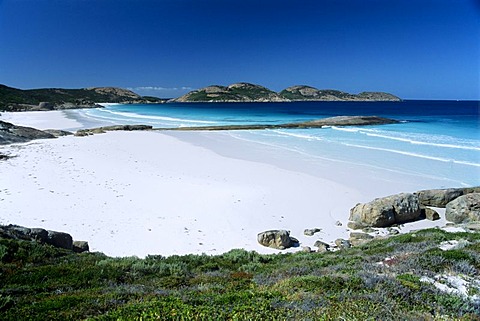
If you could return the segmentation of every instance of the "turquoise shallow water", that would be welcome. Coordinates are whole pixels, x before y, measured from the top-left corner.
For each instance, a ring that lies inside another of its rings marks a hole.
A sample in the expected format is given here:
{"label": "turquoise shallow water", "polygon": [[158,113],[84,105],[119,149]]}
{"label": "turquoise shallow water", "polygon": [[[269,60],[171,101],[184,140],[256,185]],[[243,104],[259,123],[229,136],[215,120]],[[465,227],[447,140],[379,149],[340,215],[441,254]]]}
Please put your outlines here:
{"label": "turquoise shallow water", "polygon": [[75,111],[75,117],[88,127],[109,124],[149,124],[155,127],[172,127],[263,123],[267,124],[302,121],[341,115],[374,115],[394,118],[403,122],[393,125],[358,127],[336,127],[315,129],[244,131],[231,132],[231,136],[240,139],[265,144],[292,151],[313,162],[320,162],[325,159],[342,161],[395,171],[416,176],[418,179],[432,177],[442,178],[446,186],[463,186],[480,185],[480,102],[470,101],[405,101],[403,102],[311,102],[293,103],[173,104],[151,105],[115,105],[100,109],[90,109]]}

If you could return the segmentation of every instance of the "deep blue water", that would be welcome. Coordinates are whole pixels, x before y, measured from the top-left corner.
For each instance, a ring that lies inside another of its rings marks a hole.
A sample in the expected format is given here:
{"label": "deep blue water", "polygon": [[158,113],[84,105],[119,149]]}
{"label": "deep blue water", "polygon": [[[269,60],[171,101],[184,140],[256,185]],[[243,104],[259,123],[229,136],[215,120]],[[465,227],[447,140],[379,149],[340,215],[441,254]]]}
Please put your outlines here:
{"label": "deep blue water", "polygon": [[182,103],[151,105],[115,105],[100,109],[82,110],[76,115],[82,122],[92,125],[109,123],[114,124],[150,124],[156,127],[170,127],[236,124],[280,123],[310,120],[341,115],[374,115],[392,118],[402,121],[400,124],[377,126],[311,129],[250,131],[231,132],[232,136],[241,139],[270,145],[300,153],[313,161],[324,159],[338,160],[397,171],[420,177],[439,177],[445,180],[445,186],[460,185],[480,185],[480,103],[476,101],[405,101],[401,102],[305,102],[283,103],[202,103],[188,104]]}

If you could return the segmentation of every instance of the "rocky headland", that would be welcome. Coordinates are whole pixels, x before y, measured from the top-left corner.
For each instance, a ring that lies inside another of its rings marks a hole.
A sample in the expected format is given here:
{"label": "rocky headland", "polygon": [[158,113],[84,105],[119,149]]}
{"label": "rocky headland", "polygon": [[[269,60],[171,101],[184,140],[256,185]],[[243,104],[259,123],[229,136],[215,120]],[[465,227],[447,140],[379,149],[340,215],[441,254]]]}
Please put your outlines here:
{"label": "rocky headland", "polygon": [[357,94],[352,94],[336,90],[320,90],[311,86],[299,85],[289,87],[277,93],[269,89],[262,86],[248,83],[237,83],[227,86],[222,86],[214,85],[192,91],[178,98],[167,101],[170,102],[280,102],[303,101],[400,101],[402,100],[398,97],[388,93],[378,92],[364,92]]}
{"label": "rocky headland", "polygon": [[48,88],[44,89],[39,89],[23,90],[2,85],[0,85],[0,110],[5,111],[40,111],[69,109],[88,108],[98,108],[100,103],[121,103],[125,104],[142,103],[162,103],[166,100],[155,97],[141,96],[129,90],[112,87],[97,87],[77,89]]}

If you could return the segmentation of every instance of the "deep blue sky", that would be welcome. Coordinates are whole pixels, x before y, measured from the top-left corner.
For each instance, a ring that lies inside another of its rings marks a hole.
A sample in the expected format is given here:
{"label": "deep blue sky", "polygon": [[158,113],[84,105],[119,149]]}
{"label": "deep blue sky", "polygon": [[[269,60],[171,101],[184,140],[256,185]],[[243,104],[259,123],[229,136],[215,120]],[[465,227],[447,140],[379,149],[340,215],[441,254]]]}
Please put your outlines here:
{"label": "deep blue sky", "polygon": [[189,89],[215,84],[225,85],[242,81],[260,84],[277,91],[295,84],[306,84],[322,89],[330,88],[356,93],[363,91],[387,91],[408,99],[480,99],[480,0],[157,0],[0,0],[0,83],[19,88],[115,86],[131,88],[140,93],[161,96],[177,96]]}

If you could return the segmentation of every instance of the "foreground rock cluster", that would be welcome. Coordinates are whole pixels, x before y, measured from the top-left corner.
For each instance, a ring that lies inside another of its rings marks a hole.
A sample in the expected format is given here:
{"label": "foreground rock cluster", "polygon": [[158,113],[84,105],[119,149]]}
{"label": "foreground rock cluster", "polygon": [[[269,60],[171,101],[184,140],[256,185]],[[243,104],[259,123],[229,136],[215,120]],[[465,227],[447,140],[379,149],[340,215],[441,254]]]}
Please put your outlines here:
{"label": "foreground rock cluster", "polygon": [[401,224],[427,218],[435,219],[436,216],[429,207],[446,208],[446,220],[456,223],[466,223],[476,221],[480,221],[480,187],[474,187],[470,188],[440,189],[418,191],[415,193],[403,193],[376,199],[368,203],[358,204],[350,210],[350,221],[354,222],[348,227],[388,227],[394,224]]}
{"label": "foreground rock cluster", "polygon": [[25,240],[50,245],[59,248],[70,250],[79,253],[89,251],[89,246],[87,241],[74,241],[71,235],[67,233],[48,230],[41,228],[29,228],[16,225],[8,225],[6,226],[0,226],[0,238]]}
{"label": "foreground rock cluster", "polygon": [[[446,220],[456,224],[463,224],[467,230],[480,230],[480,187],[471,187],[469,188],[456,188],[423,190],[413,193],[402,193],[376,199],[368,203],[358,204],[350,210],[348,227],[353,230],[362,230],[351,232],[349,240],[337,239],[334,246],[319,240],[314,243],[318,253],[336,249],[347,248],[364,244],[375,238],[371,233],[377,228],[385,228],[389,235],[399,234],[399,230],[392,227],[401,224],[426,219],[434,221],[440,219],[440,214],[433,208],[445,208]],[[257,234],[258,243],[267,247],[283,250],[290,247],[299,246],[298,240],[290,236],[290,232],[283,230],[271,230]],[[304,234],[310,237],[321,230],[317,228],[304,230]],[[303,247],[304,251],[311,252],[310,247]]]}

